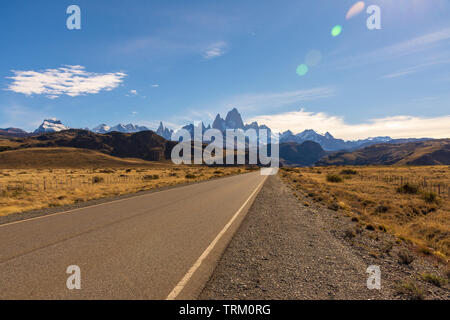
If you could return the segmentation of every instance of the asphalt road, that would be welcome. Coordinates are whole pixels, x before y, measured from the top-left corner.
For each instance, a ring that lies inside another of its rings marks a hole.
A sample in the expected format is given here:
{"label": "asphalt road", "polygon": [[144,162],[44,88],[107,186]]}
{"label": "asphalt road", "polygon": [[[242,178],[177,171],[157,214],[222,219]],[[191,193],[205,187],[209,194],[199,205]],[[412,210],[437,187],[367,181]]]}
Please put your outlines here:
{"label": "asphalt road", "polygon": [[[213,270],[217,261],[242,220],[264,181],[259,172],[250,173],[191,185],[51,215],[0,225],[0,299],[187,299],[195,298]],[[80,266],[81,289],[68,290],[66,282],[71,275],[65,272],[70,265]]]}

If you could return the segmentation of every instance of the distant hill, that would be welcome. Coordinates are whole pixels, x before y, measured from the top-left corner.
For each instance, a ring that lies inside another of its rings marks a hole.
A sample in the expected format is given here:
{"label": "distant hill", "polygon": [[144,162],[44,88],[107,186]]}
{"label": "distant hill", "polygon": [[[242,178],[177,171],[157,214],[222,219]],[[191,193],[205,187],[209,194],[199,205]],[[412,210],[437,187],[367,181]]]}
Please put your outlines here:
{"label": "distant hill", "polygon": [[324,150],[329,151],[352,151],[375,144],[384,143],[403,143],[421,141],[429,140],[428,138],[414,139],[393,139],[388,136],[382,136],[356,140],[348,140],[338,139],[334,137],[328,132],[323,135],[311,129],[308,129],[295,135],[292,131],[288,130],[284,132],[280,135],[280,143],[289,142],[295,142],[300,144],[306,141],[313,141],[319,143]]}
{"label": "distant hill", "polygon": [[65,148],[58,147],[56,148],[31,148],[9,151],[0,152],[0,169],[16,169],[39,168],[97,168],[106,167],[110,168],[115,167],[141,167],[154,166],[154,163],[139,159],[124,159],[115,157],[92,150],[72,148]]}
{"label": "distant hill", "polygon": [[309,166],[315,164],[319,159],[323,157],[326,153],[318,143],[310,141],[306,141],[301,144],[298,144],[293,142],[280,144],[280,163],[284,166]]}
{"label": "distant hill", "polygon": [[20,137],[25,137],[30,135],[30,134],[23,130],[18,128],[6,128],[4,129],[0,129],[0,136]]}
{"label": "distant hill", "polygon": [[450,139],[442,139],[440,140],[431,140],[398,144],[392,144],[388,143],[372,145],[353,152],[338,152],[326,156],[317,162],[317,165],[450,165]]}
{"label": "distant hill", "polygon": [[93,150],[116,157],[127,158],[137,158],[150,161],[162,161],[170,158],[170,153],[175,143],[166,140],[152,131],[144,131],[136,133],[126,133],[112,132],[104,134],[98,134],[85,130],[71,129],[58,132],[47,133],[32,137],[11,139],[9,146],[4,150],[15,150],[27,148],[67,147]]}

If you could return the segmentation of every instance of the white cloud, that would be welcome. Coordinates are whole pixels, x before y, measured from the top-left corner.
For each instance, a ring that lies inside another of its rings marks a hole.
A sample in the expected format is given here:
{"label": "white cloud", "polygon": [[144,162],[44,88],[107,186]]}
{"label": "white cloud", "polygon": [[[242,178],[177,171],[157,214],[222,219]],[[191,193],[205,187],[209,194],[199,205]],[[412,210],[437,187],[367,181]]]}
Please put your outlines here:
{"label": "white cloud", "polygon": [[[356,56],[352,55],[334,62],[338,69],[344,69],[356,67],[378,62],[402,58],[402,59],[407,56],[423,52],[436,52],[436,47],[448,44],[448,40],[450,39],[450,28],[432,32],[403,41],[369,52],[357,55]],[[444,56],[448,55],[445,51]],[[415,62],[418,62],[416,58]]]}
{"label": "white cloud", "polygon": [[137,95],[138,94],[137,90],[133,90],[135,89],[129,91],[129,93],[133,95]]}
{"label": "white cloud", "polygon": [[161,86],[158,84],[152,84],[152,87],[157,88]]}
{"label": "white cloud", "polygon": [[217,42],[209,46],[205,52],[204,51],[203,57],[206,59],[210,59],[214,58],[219,57],[226,53],[227,46],[226,42],[220,41],[221,42]]}
{"label": "white cloud", "polygon": [[417,72],[427,68],[435,65],[446,64],[450,63],[450,60],[446,59],[444,60],[436,60],[428,62],[423,64],[417,65],[407,68],[388,74],[384,75],[382,78],[388,79],[392,78],[396,78],[416,73]]}
{"label": "white cloud", "polygon": [[321,112],[318,113],[308,112],[302,109],[298,111],[269,115],[263,115],[252,118],[250,121],[257,121],[262,124],[266,124],[275,131],[281,132],[289,129],[296,133],[300,132],[306,129],[313,129],[319,132],[323,133],[328,131],[336,137],[349,140],[380,136],[389,136],[393,138],[420,138],[424,137],[437,138],[450,138],[450,115],[431,118],[425,118],[410,116],[395,116],[376,119],[372,119],[366,122],[357,124],[347,124],[342,116],[334,116]]}
{"label": "white cloud", "polygon": [[450,28],[445,29],[425,34],[421,36],[416,37],[409,40],[398,43],[394,45],[389,46],[375,53],[382,53],[388,55],[401,55],[410,54],[414,52],[425,50],[425,49],[429,49],[431,45],[436,44],[440,42],[445,41],[450,39]]}
{"label": "white cloud", "polygon": [[73,97],[88,94],[95,94],[103,90],[109,91],[115,88],[122,82],[126,74],[121,72],[100,74],[98,73],[87,72],[83,66],[68,66],[70,65],[55,69],[48,69],[41,71],[20,71],[12,70],[15,76],[7,78],[13,80],[6,90],[27,95],[35,94],[39,95],[43,94],[52,99],[56,98],[62,95],[67,95]]}

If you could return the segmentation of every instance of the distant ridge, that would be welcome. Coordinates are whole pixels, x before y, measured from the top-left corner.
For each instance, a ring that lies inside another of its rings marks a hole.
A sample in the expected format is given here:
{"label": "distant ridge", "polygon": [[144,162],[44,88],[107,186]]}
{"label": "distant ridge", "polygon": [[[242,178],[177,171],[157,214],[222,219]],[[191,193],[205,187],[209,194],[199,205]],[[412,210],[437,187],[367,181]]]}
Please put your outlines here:
{"label": "distant ridge", "polygon": [[162,161],[170,159],[170,152],[175,143],[166,140],[152,131],[144,131],[136,133],[128,133],[112,132],[104,134],[97,134],[90,131],[75,129],[68,130],[43,134],[20,139],[13,140],[13,144],[4,150],[10,151],[31,148],[49,148],[62,147],[86,149],[93,150],[116,157],[127,158],[137,158],[149,161]]}
{"label": "distant ridge", "polygon": [[102,124],[92,129],[91,131],[95,133],[102,133],[100,134],[112,132],[130,133],[134,133],[144,131],[149,131],[150,129],[144,126],[135,125],[130,123],[125,125],[121,124],[117,124],[116,126],[111,127],[105,124]]}
{"label": "distant ridge", "polygon": [[0,136],[20,137],[25,137],[30,135],[30,134],[23,130],[18,128],[6,128],[4,129],[0,129]]}
{"label": "distant ridge", "polygon": [[432,140],[394,144],[386,143],[373,145],[351,152],[337,152],[326,156],[317,162],[317,165],[327,166],[328,165],[450,165],[450,139],[442,139],[438,140]]}
{"label": "distant ridge", "polygon": [[359,140],[347,141],[334,138],[328,131],[323,135],[311,129],[307,129],[300,133],[296,134],[289,130],[282,133],[280,137],[280,142],[291,142],[302,143],[306,141],[313,141],[319,143],[325,151],[354,150],[375,144],[384,143],[403,143],[429,140],[428,138],[416,139],[393,139],[388,136],[373,137]]}

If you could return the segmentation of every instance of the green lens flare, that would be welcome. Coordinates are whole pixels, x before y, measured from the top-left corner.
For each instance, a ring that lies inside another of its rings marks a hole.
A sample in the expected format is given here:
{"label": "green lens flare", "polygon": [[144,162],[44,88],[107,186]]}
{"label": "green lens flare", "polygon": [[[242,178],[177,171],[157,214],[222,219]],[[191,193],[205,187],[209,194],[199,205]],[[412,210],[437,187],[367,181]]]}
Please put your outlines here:
{"label": "green lens flare", "polygon": [[297,67],[296,72],[299,76],[304,76],[308,71],[308,66],[304,64],[302,64]]}
{"label": "green lens flare", "polygon": [[337,25],[335,26],[334,26],[331,32],[331,35],[334,37],[338,36],[342,31],[342,27],[341,25]]}

